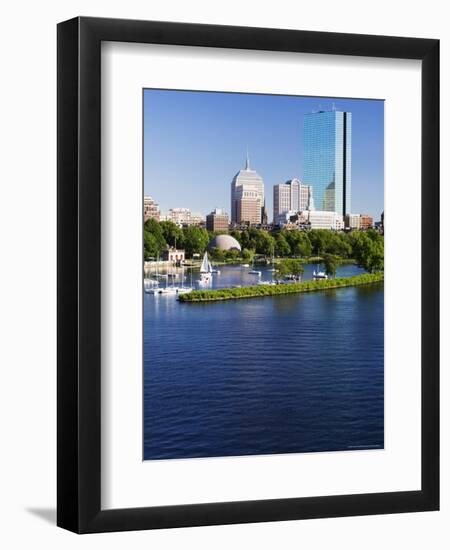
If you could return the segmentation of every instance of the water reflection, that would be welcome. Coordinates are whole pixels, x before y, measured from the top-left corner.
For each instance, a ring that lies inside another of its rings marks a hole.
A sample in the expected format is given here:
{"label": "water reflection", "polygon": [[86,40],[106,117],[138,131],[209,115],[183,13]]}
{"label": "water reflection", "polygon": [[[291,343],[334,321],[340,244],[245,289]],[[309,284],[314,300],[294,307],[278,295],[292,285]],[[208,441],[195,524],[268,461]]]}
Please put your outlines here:
{"label": "water reflection", "polygon": [[[157,459],[335,450],[347,450],[356,446],[382,448],[384,439],[383,284],[376,284],[310,293],[201,304],[181,304],[172,296],[155,296],[144,294],[144,459]],[[246,268],[239,266],[222,266],[220,275],[214,277],[214,288],[253,281]],[[359,268],[341,265],[338,275],[360,274]],[[305,279],[311,278],[315,266],[305,266]],[[271,277],[271,273],[263,267],[263,278]]]}

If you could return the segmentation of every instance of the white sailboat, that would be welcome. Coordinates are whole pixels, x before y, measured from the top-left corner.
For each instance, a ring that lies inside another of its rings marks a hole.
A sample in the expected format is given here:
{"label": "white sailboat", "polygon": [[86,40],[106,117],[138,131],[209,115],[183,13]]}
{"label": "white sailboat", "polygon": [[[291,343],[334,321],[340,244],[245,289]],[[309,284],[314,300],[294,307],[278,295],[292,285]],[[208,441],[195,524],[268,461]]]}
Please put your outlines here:
{"label": "white sailboat", "polygon": [[212,275],[213,269],[208,257],[206,250],[205,252],[202,263],[200,269],[200,274],[199,284],[202,285],[207,285],[211,283],[212,281]]}
{"label": "white sailboat", "polygon": [[150,289],[150,293],[154,295],[172,295],[176,294],[176,289],[173,285],[169,287],[168,281],[169,277],[169,273],[165,273],[158,276],[163,277],[166,279],[166,283],[165,287],[159,287]]}
{"label": "white sailboat", "polygon": [[269,272],[274,273],[277,271],[276,267],[273,266],[275,266],[274,257],[274,249],[272,246],[272,252],[271,263],[272,267],[269,270]]}
{"label": "white sailboat", "polygon": [[[159,281],[155,279],[149,278],[144,277],[144,289],[145,293],[150,294],[155,294],[156,287],[160,286],[159,285]],[[159,255],[157,256],[156,267],[156,274],[153,276],[158,277],[158,271]]]}
{"label": "white sailboat", "polygon": [[255,269],[255,263],[253,260],[253,266],[251,270],[247,273],[259,276],[263,275],[261,274],[263,273],[259,270]]}
{"label": "white sailboat", "polygon": [[315,280],[324,279],[328,279],[328,276],[325,271],[320,271],[319,268],[319,264],[317,264],[317,272],[315,269],[313,272],[313,279]]}
{"label": "white sailboat", "polygon": [[159,286],[159,282],[153,279],[145,278],[144,281],[144,292],[148,294],[154,294],[154,292],[155,288]]}
{"label": "white sailboat", "polygon": [[193,288],[192,287],[192,279],[191,282],[191,286],[184,286],[184,269],[182,266],[182,278],[181,276],[182,282],[181,287],[177,287],[177,294],[185,294],[191,292],[192,292]]}
{"label": "white sailboat", "polygon": [[156,295],[175,295],[177,292],[177,288],[173,286],[169,286],[168,281],[168,274],[166,274],[166,286],[164,287],[154,288],[152,293]]}

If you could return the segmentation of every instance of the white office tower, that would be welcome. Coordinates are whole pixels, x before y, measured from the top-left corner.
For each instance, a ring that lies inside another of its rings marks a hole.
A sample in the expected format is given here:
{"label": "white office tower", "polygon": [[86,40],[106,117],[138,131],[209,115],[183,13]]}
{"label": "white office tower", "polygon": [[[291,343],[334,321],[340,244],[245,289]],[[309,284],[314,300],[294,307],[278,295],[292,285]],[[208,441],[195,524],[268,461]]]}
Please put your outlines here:
{"label": "white office tower", "polygon": [[255,171],[251,169],[248,154],[247,155],[245,168],[239,171],[234,177],[231,183],[231,222],[237,224],[243,224],[258,225],[262,223],[263,212],[264,208],[264,183],[260,175]]}

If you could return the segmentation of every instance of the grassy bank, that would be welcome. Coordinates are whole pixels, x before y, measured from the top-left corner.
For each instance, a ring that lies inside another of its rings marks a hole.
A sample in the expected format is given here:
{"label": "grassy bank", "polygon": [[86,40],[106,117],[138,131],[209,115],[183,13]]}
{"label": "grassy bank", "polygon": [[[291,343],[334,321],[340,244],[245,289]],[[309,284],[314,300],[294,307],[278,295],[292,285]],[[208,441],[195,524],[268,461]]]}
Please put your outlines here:
{"label": "grassy bank", "polygon": [[299,283],[295,283],[275,285],[266,285],[250,286],[238,288],[229,288],[213,290],[197,290],[179,297],[180,302],[189,303],[206,302],[258,297],[290,294],[323,290],[337,288],[370,284],[380,282],[384,280],[384,273],[380,272],[373,274],[364,274],[351,277],[344,277],[326,280],[307,281]]}
{"label": "grassy bank", "polygon": [[[324,259],[323,257],[319,256],[303,257],[287,256],[285,257],[280,257],[275,259],[274,264],[278,263],[286,259],[292,258],[297,259],[304,264],[312,264],[323,263]],[[343,258],[336,255],[336,261],[338,265],[354,265],[357,263],[355,259],[351,258]]]}
{"label": "grassy bank", "polygon": [[[275,265],[287,259],[295,259],[304,264],[312,264],[323,263],[324,258],[320,256],[301,257],[290,255],[288,256],[283,256],[275,257],[272,263],[272,258],[256,257],[254,260],[255,264],[261,266],[274,264]],[[237,265],[245,263],[252,264],[253,260],[248,258],[226,259],[221,259],[219,260],[212,257],[210,259],[215,266],[226,265]],[[357,261],[353,258],[343,258],[339,256],[336,256],[337,265],[356,265]],[[197,261],[198,265],[200,265],[202,261]]]}

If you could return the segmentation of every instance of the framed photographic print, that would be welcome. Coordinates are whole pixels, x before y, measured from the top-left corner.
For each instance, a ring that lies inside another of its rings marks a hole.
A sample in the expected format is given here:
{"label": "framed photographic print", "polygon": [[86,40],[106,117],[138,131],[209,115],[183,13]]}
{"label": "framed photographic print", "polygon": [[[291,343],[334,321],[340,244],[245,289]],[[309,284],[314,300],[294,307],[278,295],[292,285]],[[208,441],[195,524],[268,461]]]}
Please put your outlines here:
{"label": "framed photographic print", "polygon": [[58,24],[58,526],[80,533],[438,510],[439,498],[439,40],[80,17]]}

